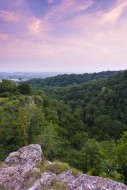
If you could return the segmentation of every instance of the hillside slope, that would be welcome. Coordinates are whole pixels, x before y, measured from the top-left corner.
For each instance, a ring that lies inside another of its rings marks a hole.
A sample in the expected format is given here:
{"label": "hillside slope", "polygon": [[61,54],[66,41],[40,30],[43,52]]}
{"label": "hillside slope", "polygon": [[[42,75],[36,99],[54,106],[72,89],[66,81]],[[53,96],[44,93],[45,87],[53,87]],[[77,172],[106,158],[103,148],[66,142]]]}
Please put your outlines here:
{"label": "hillside slope", "polygon": [[77,74],[64,74],[58,75],[54,77],[48,77],[45,79],[38,79],[34,78],[30,80],[27,81],[27,83],[35,87],[37,87],[56,86],[62,87],[71,85],[76,84],[78,84],[85,83],[91,80],[105,79],[113,76],[121,72],[122,71],[104,71],[106,72],[93,73],[89,74],[91,73]]}
{"label": "hillside slope", "polygon": [[47,159],[52,160],[57,159],[63,162],[65,162],[85,173],[102,177],[106,177],[120,182],[127,183],[127,166],[126,162],[127,158],[127,98],[127,73],[125,72],[107,79],[95,80],[77,85],[73,85],[66,87],[52,87],[40,88],[38,91],[35,87],[31,90],[29,86],[24,84],[17,86],[6,80],[1,83],[0,100],[0,159],[4,160],[8,153],[22,146],[33,143],[39,143],[41,146]]}

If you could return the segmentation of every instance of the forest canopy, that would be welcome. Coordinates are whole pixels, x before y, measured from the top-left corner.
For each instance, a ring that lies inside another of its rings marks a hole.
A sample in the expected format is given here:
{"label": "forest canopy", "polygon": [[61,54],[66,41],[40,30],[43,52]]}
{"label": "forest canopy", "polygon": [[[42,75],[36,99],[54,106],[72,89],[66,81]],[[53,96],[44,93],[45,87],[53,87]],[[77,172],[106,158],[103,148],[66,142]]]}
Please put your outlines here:
{"label": "forest canopy", "polygon": [[[45,155],[50,160],[58,159],[68,163],[86,173],[110,178],[122,182],[127,183],[127,120],[127,71],[115,73],[116,72],[96,74],[79,75],[62,75],[57,77],[45,79],[45,81],[41,79],[34,79],[26,83],[22,83],[17,85],[10,81],[5,79],[0,84],[0,159],[3,160],[9,152],[16,150],[20,147],[32,143],[38,143],[41,145]],[[68,80],[68,85],[64,82]]]}

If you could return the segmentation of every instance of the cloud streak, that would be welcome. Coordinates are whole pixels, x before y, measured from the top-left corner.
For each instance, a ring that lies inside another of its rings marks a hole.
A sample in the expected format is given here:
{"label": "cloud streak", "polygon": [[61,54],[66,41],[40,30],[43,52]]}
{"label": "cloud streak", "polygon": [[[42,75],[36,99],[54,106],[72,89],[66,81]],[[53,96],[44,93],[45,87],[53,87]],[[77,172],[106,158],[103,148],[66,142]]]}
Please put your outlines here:
{"label": "cloud streak", "polygon": [[93,0],[80,1],[76,0],[62,0],[61,3],[58,4],[53,6],[52,7],[47,13],[45,18],[48,20],[57,20],[66,18],[66,19],[70,17],[74,16],[79,13],[86,10],[94,4]]}
{"label": "cloud streak", "polygon": [[19,16],[15,13],[11,11],[12,12],[8,11],[0,10],[0,19],[1,19],[7,22],[18,22],[20,20]]}
{"label": "cloud streak", "polygon": [[125,7],[126,9],[127,5],[127,1],[125,0],[120,0],[122,1],[118,1],[118,2],[115,7],[114,7],[109,11],[103,14],[102,21],[103,25],[104,24],[107,22],[116,22],[122,14],[124,10]]}
{"label": "cloud streak", "polygon": [[[125,10],[127,6],[127,0],[114,0],[114,2],[105,7],[103,6],[98,9],[98,1],[92,0],[54,0],[40,1],[39,13],[32,9],[38,6],[37,2],[31,1],[15,0],[16,3],[15,8],[8,9],[7,7],[6,12],[3,8],[0,12],[0,20],[1,24],[0,33],[0,61],[4,63],[9,67],[9,64],[14,66],[14,63],[19,63],[20,67],[25,69],[28,71],[30,69],[34,71],[56,71],[85,72],[105,70],[120,69],[126,68],[127,52],[127,40],[126,36],[127,26]],[[6,67],[1,65],[2,69]]]}

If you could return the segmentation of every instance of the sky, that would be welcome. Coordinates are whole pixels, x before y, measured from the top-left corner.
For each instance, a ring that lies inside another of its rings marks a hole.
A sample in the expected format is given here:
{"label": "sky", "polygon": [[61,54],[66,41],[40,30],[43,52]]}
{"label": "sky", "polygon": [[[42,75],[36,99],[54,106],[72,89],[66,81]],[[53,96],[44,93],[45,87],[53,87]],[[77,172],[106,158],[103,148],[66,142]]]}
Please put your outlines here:
{"label": "sky", "polygon": [[127,0],[0,0],[0,72],[71,72],[76,73],[97,72],[111,70],[122,70],[127,69]]}

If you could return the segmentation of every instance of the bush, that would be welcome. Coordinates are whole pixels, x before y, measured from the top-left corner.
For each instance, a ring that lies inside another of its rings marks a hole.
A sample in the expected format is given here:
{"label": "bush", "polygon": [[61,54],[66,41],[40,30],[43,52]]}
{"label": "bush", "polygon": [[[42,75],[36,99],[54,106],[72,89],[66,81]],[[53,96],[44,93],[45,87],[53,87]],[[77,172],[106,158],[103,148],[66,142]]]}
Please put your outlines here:
{"label": "bush", "polygon": [[17,86],[17,90],[22,94],[26,95],[27,94],[31,94],[31,89],[29,85],[25,83],[22,83]]}

